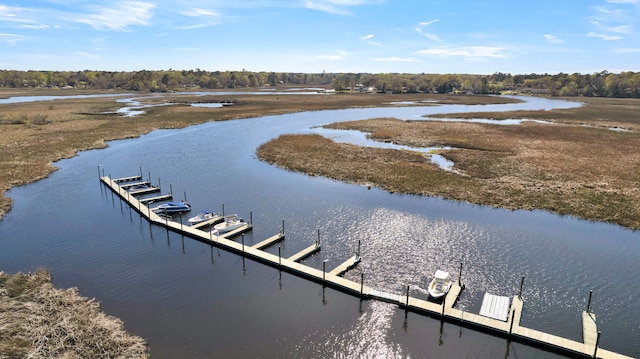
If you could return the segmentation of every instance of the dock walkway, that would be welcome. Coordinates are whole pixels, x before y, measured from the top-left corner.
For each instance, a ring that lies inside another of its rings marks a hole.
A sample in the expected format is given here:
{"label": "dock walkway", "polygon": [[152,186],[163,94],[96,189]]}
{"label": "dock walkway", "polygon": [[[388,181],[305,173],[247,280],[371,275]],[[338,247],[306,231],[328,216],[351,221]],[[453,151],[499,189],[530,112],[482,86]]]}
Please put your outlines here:
{"label": "dock walkway", "polygon": [[596,347],[597,330],[594,313],[583,314],[584,343],[576,341],[520,326],[523,304],[522,300],[518,295],[512,299],[508,317],[506,321],[499,320],[473,313],[465,312],[455,308],[455,304],[464,286],[457,282],[453,284],[450,290],[442,301],[438,303],[409,296],[386,292],[343,278],[341,274],[360,263],[360,256],[353,256],[332,270],[317,269],[300,263],[302,259],[320,250],[319,241],[286,259],[281,256],[280,252],[276,255],[266,252],[261,249],[285,238],[283,233],[277,234],[253,246],[244,246],[244,238],[242,243],[229,239],[253,228],[250,224],[223,235],[215,236],[210,232],[201,230],[199,226],[191,226],[165,218],[160,217],[141,201],[121,187],[118,183],[140,179],[135,176],[114,180],[105,175],[99,179],[132,208],[148,221],[208,244],[213,245],[281,270],[361,298],[388,302],[412,312],[421,313],[460,325],[487,332],[527,344],[531,344],[575,357],[593,358],[597,350],[597,358],[632,359],[630,357]]}

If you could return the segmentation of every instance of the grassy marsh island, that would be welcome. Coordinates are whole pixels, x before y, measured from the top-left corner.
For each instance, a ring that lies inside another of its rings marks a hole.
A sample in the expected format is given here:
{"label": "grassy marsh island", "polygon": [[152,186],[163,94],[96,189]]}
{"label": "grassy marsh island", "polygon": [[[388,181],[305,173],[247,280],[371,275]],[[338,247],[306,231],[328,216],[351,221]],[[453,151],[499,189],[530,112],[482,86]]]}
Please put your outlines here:
{"label": "grassy marsh island", "polygon": [[419,153],[388,149],[373,149],[336,143],[317,135],[285,135],[261,146],[258,150],[259,158],[287,169],[349,182],[378,186],[392,192],[432,196],[509,209],[540,209],[590,220],[614,223],[632,229],[640,229],[640,139],[640,99],[570,98],[584,102],[585,106],[579,108],[547,111],[528,111],[439,115],[433,117],[509,119],[540,119],[553,123],[526,122],[514,126],[461,122],[408,121],[386,118],[336,123],[325,127],[366,132],[371,139],[416,147],[448,146],[452,148],[439,154],[454,162],[458,173],[442,170]]}

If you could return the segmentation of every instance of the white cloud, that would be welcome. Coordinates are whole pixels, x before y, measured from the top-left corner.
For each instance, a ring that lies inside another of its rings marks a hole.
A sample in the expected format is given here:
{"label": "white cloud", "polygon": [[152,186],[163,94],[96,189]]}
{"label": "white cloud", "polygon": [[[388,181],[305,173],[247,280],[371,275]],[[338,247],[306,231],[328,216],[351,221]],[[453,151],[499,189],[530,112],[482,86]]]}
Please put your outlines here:
{"label": "white cloud", "polygon": [[419,23],[420,26],[427,26],[440,21],[440,19],[435,19],[428,21]]}
{"label": "white cloud", "polygon": [[609,0],[606,2],[616,4],[628,4],[633,5],[640,4],[640,0]]}
{"label": "white cloud", "polygon": [[182,15],[192,17],[218,17],[219,15],[220,14],[212,10],[200,8],[192,8],[181,13]]}
{"label": "white cloud", "polygon": [[362,5],[367,2],[363,0],[304,0],[304,7],[308,9],[325,12],[333,14],[344,15],[348,15],[351,13],[345,8],[355,6]]}
{"label": "white cloud", "polygon": [[79,15],[78,22],[86,24],[98,30],[107,30],[126,31],[129,26],[134,25],[146,25],[153,15],[151,11],[155,8],[154,4],[146,2],[134,1],[121,1],[116,3],[111,7],[103,7],[96,9],[95,13],[89,14]]}
{"label": "white cloud", "polygon": [[617,49],[613,51],[616,53],[623,54],[636,53],[640,53],[640,48],[620,48],[622,49]]}
{"label": "white cloud", "polygon": [[556,44],[560,44],[564,42],[562,39],[560,39],[554,35],[549,34],[545,34],[544,37],[549,43]]}
{"label": "white cloud", "polygon": [[624,38],[622,36],[614,35],[609,35],[600,33],[590,32],[585,36],[590,37],[592,37],[599,38],[606,41],[611,41],[620,40]]}
{"label": "white cloud", "polygon": [[327,54],[319,55],[314,58],[316,60],[327,60],[336,61],[345,59],[347,52],[342,50],[338,50],[336,54]]}
{"label": "white cloud", "polygon": [[419,62],[419,60],[415,58],[411,57],[407,58],[396,57],[394,56],[392,57],[384,58],[380,58],[374,59],[374,61],[381,62],[399,62],[408,63],[415,62]]}
{"label": "white cloud", "polygon": [[372,39],[376,36],[372,34],[368,34],[368,35],[361,36],[360,39],[363,40],[372,45],[378,46],[382,46],[382,44],[378,42],[371,40]]}
{"label": "white cloud", "polygon": [[435,19],[433,20],[427,21],[419,23],[417,27],[415,29],[416,32],[430,40],[438,42],[442,42],[442,40],[436,35],[432,33],[427,33],[423,31],[423,28],[432,25],[432,24],[440,21],[439,19]]}
{"label": "white cloud", "polygon": [[26,39],[26,37],[22,35],[14,34],[0,33],[0,42],[4,42],[8,43],[12,45],[16,45],[18,41],[22,41]]}
{"label": "white cloud", "polygon": [[503,48],[498,47],[480,46],[468,46],[466,47],[441,47],[418,51],[420,54],[429,56],[442,57],[444,58],[449,57],[462,57],[468,59],[497,58],[502,58],[506,57],[502,52]]}

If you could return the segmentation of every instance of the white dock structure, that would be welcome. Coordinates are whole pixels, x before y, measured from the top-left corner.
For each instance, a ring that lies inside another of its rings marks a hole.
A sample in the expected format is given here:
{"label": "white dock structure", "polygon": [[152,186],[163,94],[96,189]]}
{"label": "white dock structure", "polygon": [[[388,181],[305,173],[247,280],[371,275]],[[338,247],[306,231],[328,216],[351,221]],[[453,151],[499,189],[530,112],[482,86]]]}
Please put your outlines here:
{"label": "white dock structure", "polygon": [[[465,288],[459,281],[454,283],[441,303],[434,302],[409,296],[409,292],[405,295],[380,291],[365,285],[362,278],[360,283],[343,278],[342,274],[359,263],[360,259],[359,255],[350,258],[332,270],[318,269],[304,265],[299,261],[321,249],[317,242],[298,253],[286,258],[266,252],[261,249],[285,238],[283,233],[277,234],[253,246],[248,246],[230,239],[252,228],[251,224],[220,236],[214,236],[208,231],[201,230],[199,226],[191,226],[165,218],[160,217],[141,201],[120,186],[121,182],[139,180],[140,176],[126,177],[114,180],[104,175],[99,179],[132,208],[149,221],[200,241],[229,251],[323,285],[361,298],[378,300],[394,304],[408,311],[424,314],[463,326],[486,332],[526,344],[530,344],[574,357],[593,358],[633,359],[628,356],[603,349],[598,347],[598,336],[595,315],[589,311],[583,313],[583,343],[521,326],[520,320],[524,303],[519,295],[514,296],[508,309],[508,317],[503,321],[504,315],[500,314],[498,320],[487,316],[462,311],[454,307],[460,293]],[[504,299],[497,299],[494,306],[496,313],[504,313]]]}

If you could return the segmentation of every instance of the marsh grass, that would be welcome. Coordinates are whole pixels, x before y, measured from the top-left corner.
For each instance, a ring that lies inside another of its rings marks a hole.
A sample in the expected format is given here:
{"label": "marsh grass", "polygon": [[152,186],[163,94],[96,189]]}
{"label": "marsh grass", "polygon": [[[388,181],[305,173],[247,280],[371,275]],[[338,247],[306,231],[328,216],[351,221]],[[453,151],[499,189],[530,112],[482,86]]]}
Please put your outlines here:
{"label": "marsh grass", "polygon": [[127,334],[122,323],[119,319],[105,315],[101,310],[99,303],[81,296],[75,288],[65,290],[53,288],[50,274],[43,269],[27,275],[20,273],[11,275],[0,271],[0,358],[148,358],[148,348],[143,338]]}
{"label": "marsh grass", "polygon": [[[264,145],[257,152],[261,159],[289,169],[358,183],[367,182],[390,191],[434,196],[510,209],[541,209],[591,220],[609,222],[636,229],[640,226],[640,131],[623,132],[610,130],[610,124],[632,127],[640,122],[640,101],[599,100],[588,103],[586,107],[595,106],[594,111],[576,110],[527,112],[527,118],[562,118],[554,124],[526,123],[516,126],[492,125],[460,122],[404,121],[387,118],[335,123],[326,127],[341,129],[351,129],[367,132],[372,139],[417,147],[450,146],[455,149],[440,153],[454,162],[459,174],[444,171],[433,165],[419,164],[419,154],[408,159],[403,151],[359,148],[353,146],[336,144],[310,135],[283,136]],[[488,117],[486,113],[455,115],[459,117]],[[519,113],[500,114],[500,118],[518,118]],[[337,157],[335,164],[324,159],[330,155]],[[371,160],[372,155],[381,161]],[[614,111],[622,103],[622,109]]]}

